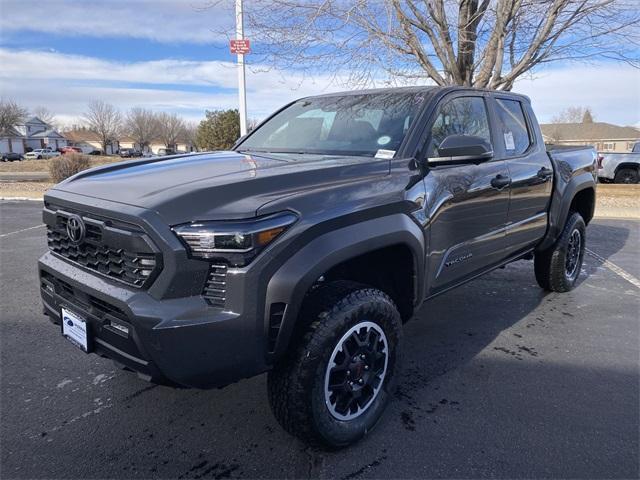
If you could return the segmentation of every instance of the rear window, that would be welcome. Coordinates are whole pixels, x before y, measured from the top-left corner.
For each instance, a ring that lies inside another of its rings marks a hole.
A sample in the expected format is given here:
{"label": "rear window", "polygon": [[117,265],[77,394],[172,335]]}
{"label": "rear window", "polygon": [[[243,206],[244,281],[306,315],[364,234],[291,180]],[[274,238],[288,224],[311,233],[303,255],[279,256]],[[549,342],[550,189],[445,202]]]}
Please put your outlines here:
{"label": "rear window", "polygon": [[496,99],[497,107],[498,124],[501,131],[498,135],[499,139],[498,141],[503,143],[507,156],[511,157],[523,154],[531,146],[531,138],[521,102],[516,100]]}

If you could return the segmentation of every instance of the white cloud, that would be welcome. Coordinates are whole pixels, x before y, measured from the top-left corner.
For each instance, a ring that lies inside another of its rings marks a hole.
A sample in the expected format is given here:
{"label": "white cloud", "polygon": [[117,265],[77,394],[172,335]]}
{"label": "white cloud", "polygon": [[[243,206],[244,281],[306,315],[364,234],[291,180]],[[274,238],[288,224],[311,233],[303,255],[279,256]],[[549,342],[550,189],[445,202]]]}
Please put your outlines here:
{"label": "white cloud", "polygon": [[[205,109],[237,108],[237,71],[234,62],[167,60],[126,63],[81,56],[39,51],[19,51],[0,48],[0,90],[3,96],[12,98],[29,108],[44,105],[63,119],[68,121],[81,115],[91,99],[102,99],[124,110],[137,106],[159,110],[179,112],[187,118],[203,118]],[[331,77],[319,75],[310,80],[290,72],[282,73],[261,68],[257,72],[247,69],[247,92],[249,103],[249,116],[262,118],[284,103],[303,96],[342,89],[331,82]]]}
{"label": "white cloud", "polygon": [[550,121],[551,117],[569,106],[591,106],[596,120],[621,125],[632,125],[640,122],[640,70],[626,65],[604,63],[588,65],[570,65],[563,68],[554,68],[537,74],[532,78],[523,78],[517,82],[513,90],[527,95],[531,98],[534,109],[541,123]]}
{"label": "white cloud", "polygon": [[143,38],[166,43],[210,43],[226,39],[219,33],[233,24],[233,17],[229,8],[230,2],[213,2],[208,0],[22,0],[1,0],[0,31],[4,34],[13,32],[34,31],[68,36],[117,37]]}
{"label": "white cloud", "polygon": [[[235,108],[237,104],[237,76],[235,64],[230,62],[206,61],[165,60],[127,63],[51,52],[0,49],[0,92],[31,108],[42,105],[57,113],[60,118],[67,120],[81,115],[89,101],[99,98],[114,104],[124,110],[134,106],[140,106],[157,110],[175,111],[191,119],[203,118],[205,109]],[[541,122],[548,121],[552,116],[568,106],[577,105],[591,106],[598,121],[627,125],[640,124],[640,72],[630,67],[604,65],[570,66],[545,71],[532,79],[526,78],[518,81],[514,90],[531,96],[534,108]],[[330,76],[324,75],[306,78],[295,72],[258,71],[247,70],[248,108],[250,117],[262,118],[280,106],[296,98],[331,91],[345,90],[343,86],[334,84]]]}

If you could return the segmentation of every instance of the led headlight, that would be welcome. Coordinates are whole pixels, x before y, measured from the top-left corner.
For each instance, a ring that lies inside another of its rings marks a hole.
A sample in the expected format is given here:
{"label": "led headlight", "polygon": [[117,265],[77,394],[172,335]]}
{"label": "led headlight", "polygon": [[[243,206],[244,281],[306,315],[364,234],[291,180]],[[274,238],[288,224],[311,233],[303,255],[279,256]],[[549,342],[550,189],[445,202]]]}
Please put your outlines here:
{"label": "led headlight", "polygon": [[242,266],[247,264],[262,250],[298,219],[291,211],[248,220],[226,221],[196,222],[179,226],[172,228],[187,247],[192,257],[202,259],[223,259],[233,266]]}

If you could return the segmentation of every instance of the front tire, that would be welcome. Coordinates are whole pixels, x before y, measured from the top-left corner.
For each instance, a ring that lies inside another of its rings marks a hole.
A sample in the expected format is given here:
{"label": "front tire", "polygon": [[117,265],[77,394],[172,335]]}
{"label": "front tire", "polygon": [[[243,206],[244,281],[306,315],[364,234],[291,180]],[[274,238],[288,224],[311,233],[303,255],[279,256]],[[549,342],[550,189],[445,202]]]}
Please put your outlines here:
{"label": "front tire", "polygon": [[268,375],[268,389],[270,405],[276,418],[285,430],[308,443],[334,448],[344,447],[359,440],[375,426],[393,395],[400,366],[401,318],[393,301],[384,292],[353,282],[339,281],[322,285],[311,293],[302,310],[300,321],[307,324],[297,343]]}
{"label": "front tire", "polygon": [[561,292],[568,292],[574,288],[582,266],[585,248],[586,232],[586,226],[582,217],[579,213],[572,213],[566,223],[561,235],[554,245],[544,251],[535,253],[534,267],[536,279],[540,287],[548,291]]}
{"label": "front tire", "polygon": [[635,184],[639,183],[640,177],[638,170],[631,168],[622,168],[616,173],[614,178],[614,182],[620,184]]}

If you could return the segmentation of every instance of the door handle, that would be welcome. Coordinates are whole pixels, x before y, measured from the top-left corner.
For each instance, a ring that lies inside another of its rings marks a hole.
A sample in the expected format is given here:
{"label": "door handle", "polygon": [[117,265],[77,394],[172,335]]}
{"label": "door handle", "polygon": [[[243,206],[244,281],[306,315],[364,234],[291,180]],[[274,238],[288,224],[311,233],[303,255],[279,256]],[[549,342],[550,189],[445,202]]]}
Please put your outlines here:
{"label": "door handle", "polygon": [[511,179],[510,177],[499,174],[491,180],[491,186],[499,190],[507,186],[511,183]]}
{"label": "door handle", "polygon": [[546,180],[552,176],[553,174],[553,170],[549,168],[543,167],[537,172],[537,176],[542,179]]}

